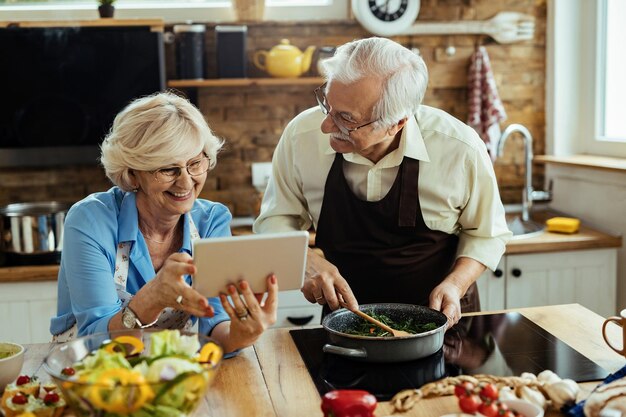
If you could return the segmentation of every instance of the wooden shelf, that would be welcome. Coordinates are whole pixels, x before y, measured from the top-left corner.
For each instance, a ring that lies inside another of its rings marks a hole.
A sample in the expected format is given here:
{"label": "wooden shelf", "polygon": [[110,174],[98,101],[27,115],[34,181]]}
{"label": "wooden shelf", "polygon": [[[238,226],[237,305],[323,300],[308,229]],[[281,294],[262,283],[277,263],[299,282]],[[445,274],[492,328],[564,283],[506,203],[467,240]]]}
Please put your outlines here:
{"label": "wooden shelf", "polygon": [[153,32],[164,32],[164,19],[126,19],[104,18],[103,19],[85,20],[67,20],[49,21],[45,20],[23,21],[0,21],[0,28],[12,27],[31,28],[62,27],[101,27],[130,26],[149,26]]}
{"label": "wooden shelf", "polygon": [[167,84],[170,88],[211,87],[244,87],[267,86],[298,85],[312,85],[316,86],[321,85],[325,80],[321,77],[303,77],[301,78],[243,78],[221,79],[198,79],[176,80],[169,80]]}

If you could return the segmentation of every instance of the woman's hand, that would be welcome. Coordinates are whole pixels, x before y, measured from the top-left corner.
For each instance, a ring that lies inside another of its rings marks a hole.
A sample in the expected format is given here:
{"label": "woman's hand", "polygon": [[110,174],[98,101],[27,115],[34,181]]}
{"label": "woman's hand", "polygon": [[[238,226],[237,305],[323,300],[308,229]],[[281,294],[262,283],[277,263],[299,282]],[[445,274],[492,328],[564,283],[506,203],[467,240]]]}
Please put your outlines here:
{"label": "woman's hand", "polygon": [[268,296],[263,304],[260,303],[246,281],[240,281],[237,286],[231,285],[227,286],[227,291],[231,298],[233,304],[230,303],[225,293],[220,294],[220,299],[224,309],[231,319],[229,332],[227,339],[224,343],[224,350],[228,352],[243,348],[252,345],[266,329],[276,322],[278,298],[278,286],[276,277],[273,274],[267,277],[267,288]]}
{"label": "woman's hand", "polygon": [[317,303],[321,305],[327,304],[333,311],[342,306],[339,297],[353,310],[358,308],[358,303],[350,287],[347,282],[341,275],[337,267],[310,249],[307,255],[307,261],[306,278],[303,286],[301,290],[307,300],[312,303]]}
{"label": "woman's hand", "polygon": [[174,253],[168,257],[154,279],[148,282],[137,294],[135,298],[140,297],[141,302],[134,302],[133,308],[144,322],[153,321],[164,308],[169,307],[183,311],[198,317],[213,316],[214,312],[207,299],[188,284],[183,276],[196,273],[196,268],[190,255],[186,253]]}

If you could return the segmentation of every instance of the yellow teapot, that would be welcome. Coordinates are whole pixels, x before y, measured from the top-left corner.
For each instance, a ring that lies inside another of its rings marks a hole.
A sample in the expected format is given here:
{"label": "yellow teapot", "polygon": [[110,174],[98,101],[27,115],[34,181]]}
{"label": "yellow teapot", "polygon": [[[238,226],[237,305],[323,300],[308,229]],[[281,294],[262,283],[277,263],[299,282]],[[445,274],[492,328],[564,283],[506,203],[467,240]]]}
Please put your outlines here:
{"label": "yellow teapot", "polygon": [[315,49],[315,46],[310,46],[303,52],[295,46],[291,45],[288,39],[282,39],[279,45],[274,46],[269,52],[262,50],[255,53],[253,59],[255,66],[274,77],[278,77],[289,78],[298,77],[309,70],[313,53]]}

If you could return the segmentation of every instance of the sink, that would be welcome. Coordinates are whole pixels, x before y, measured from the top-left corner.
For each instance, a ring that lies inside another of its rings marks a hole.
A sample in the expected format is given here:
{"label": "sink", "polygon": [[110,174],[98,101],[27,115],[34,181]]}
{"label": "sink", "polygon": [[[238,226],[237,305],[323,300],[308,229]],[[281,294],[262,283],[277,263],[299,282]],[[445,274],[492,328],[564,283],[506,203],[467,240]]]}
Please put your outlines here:
{"label": "sink", "polygon": [[538,236],[544,233],[545,225],[534,221],[533,220],[523,221],[520,215],[516,214],[510,214],[506,216],[507,220],[507,226],[513,233],[511,240],[516,240],[529,238]]}

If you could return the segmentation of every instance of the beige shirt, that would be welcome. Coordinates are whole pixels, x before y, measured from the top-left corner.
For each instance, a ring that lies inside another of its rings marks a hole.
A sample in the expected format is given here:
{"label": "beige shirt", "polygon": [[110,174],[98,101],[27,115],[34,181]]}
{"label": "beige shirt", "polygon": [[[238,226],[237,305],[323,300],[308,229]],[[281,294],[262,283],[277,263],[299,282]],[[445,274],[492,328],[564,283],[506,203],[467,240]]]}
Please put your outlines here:
{"label": "beige shirt", "polygon": [[[355,153],[344,154],[344,174],[354,194],[367,201],[379,201],[390,190],[404,156],[420,160],[418,193],[423,217],[426,225],[431,229],[460,236],[457,257],[469,257],[494,270],[505,250],[505,244],[513,234],[508,230],[492,164],[484,144],[473,129],[443,111],[422,105],[414,119],[410,117],[402,131],[399,147],[384,157],[376,164]],[[264,196],[260,215],[253,226],[256,233],[264,233],[294,230],[308,230],[312,224],[316,229],[322,204],[326,179],[334,159],[335,151],[330,147],[328,135],[321,132],[320,127],[324,116],[318,108],[311,108],[298,115],[287,126],[274,153],[272,174]]]}

